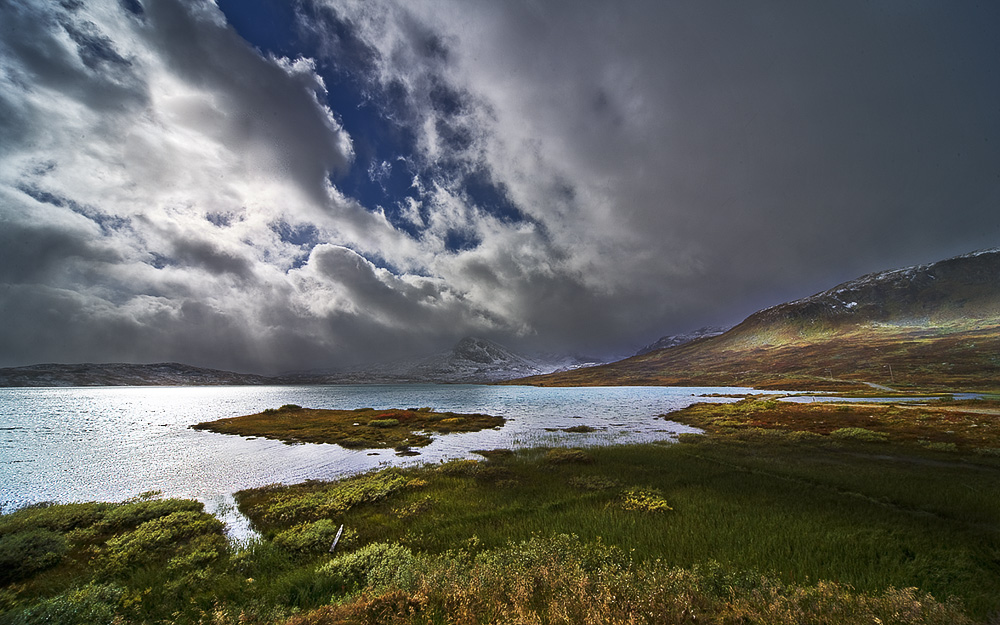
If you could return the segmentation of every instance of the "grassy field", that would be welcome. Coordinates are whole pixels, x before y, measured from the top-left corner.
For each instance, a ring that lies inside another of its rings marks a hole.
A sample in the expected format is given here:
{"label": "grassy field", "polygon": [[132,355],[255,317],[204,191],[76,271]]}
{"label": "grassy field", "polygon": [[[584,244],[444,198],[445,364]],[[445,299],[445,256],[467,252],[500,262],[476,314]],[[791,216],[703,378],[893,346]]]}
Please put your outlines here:
{"label": "grassy field", "polygon": [[[1000,611],[1000,459],[992,421],[996,402],[936,402],[926,407],[790,404],[751,398],[734,404],[695,406],[668,417],[705,428],[706,435],[682,435],[682,443],[577,449],[483,450],[481,458],[408,469],[387,469],[338,481],[267,487],[237,493],[238,504],[262,536],[247,546],[227,544],[219,523],[192,501],[144,499],[118,504],[78,504],[29,508],[0,518],[0,623],[286,623],[293,625],[344,623],[983,623]],[[341,524],[345,528],[334,554],[328,552]]]}

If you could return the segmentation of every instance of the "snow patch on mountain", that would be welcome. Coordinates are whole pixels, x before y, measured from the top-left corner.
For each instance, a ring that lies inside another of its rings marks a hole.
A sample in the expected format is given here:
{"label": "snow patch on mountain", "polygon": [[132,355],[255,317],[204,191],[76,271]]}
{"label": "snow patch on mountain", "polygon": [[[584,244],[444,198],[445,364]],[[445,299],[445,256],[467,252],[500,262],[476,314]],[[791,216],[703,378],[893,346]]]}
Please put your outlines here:
{"label": "snow patch on mountain", "polygon": [[978,319],[988,320],[996,317],[1000,307],[1000,248],[991,248],[927,264],[871,273],[810,296],[768,308],[752,315],[742,324],[765,325],[784,319],[796,319],[813,322],[821,320],[859,324],[925,325],[937,320],[960,320],[973,324]]}
{"label": "snow patch on mountain", "polygon": [[309,377],[320,383],[492,383],[596,364],[601,364],[593,359],[581,359],[573,357],[530,357],[519,354],[495,342],[480,338],[468,337],[461,340],[454,348],[425,357],[370,365],[347,371],[335,372],[319,375],[295,376],[293,383],[309,383]]}
{"label": "snow patch on mountain", "polygon": [[642,355],[656,350],[679,346],[695,340],[717,336],[722,334],[728,330],[728,328],[712,326],[706,326],[687,333],[663,336],[654,342],[643,347],[634,354],[636,356]]}

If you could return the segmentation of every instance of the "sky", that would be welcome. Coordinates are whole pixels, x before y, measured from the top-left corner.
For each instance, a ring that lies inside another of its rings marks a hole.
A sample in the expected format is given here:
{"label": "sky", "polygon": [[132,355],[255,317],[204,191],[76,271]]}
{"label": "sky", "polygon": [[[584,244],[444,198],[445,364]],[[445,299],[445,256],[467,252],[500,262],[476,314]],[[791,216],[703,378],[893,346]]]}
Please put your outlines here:
{"label": "sky", "polygon": [[824,2],[509,0],[2,0],[0,9],[0,367],[52,362],[177,362],[251,372],[338,368],[438,351],[466,336],[486,337],[523,352],[620,358],[663,335],[738,322],[758,309],[815,293],[865,273],[928,262],[1000,244],[1000,3],[904,0]]}

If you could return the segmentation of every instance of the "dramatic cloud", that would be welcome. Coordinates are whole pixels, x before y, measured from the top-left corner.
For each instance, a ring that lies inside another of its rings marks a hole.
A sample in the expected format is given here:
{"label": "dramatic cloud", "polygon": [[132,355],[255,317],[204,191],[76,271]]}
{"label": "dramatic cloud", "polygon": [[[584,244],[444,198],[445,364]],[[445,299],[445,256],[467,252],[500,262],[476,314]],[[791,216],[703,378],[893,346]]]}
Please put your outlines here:
{"label": "dramatic cloud", "polygon": [[332,366],[430,351],[475,333],[526,349],[622,354],[665,333],[737,321],[757,308],[814,292],[867,271],[921,262],[1000,244],[1000,45],[990,27],[999,17],[994,7],[899,4],[516,2],[440,0],[250,0],[37,1],[0,4],[0,366],[46,361],[179,361],[262,372]]}

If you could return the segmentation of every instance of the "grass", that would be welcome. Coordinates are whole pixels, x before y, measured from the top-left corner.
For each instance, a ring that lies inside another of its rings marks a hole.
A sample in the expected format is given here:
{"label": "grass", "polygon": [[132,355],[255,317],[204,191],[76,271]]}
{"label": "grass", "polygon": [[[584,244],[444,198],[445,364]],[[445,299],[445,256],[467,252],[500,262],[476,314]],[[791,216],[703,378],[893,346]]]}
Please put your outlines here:
{"label": "grass", "polygon": [[[530,451],[486,461],[458,461],[431,468],[391,471],[408,479],[406,486],[376,501],[335,514],[334,522],[356,530],[356,545],[390,544],[421,554],[442,554],[459,547],[473,552],[503,550],[537,537],[572,534],[585,544],[599,543],[621,550],[634,565],[679,567],[689,571],[714,561],[733,571],[762,576],[788,588],[812,588],[822,580],[833,580],[869,597],[912,586],[941,599],[958,596],[978,619],[1000,608],[1000,480],[1000,463],[987,456],[964,460],[920,448],[868,442],[854,437],[803,439],[758,434],[755,438],[700,436],[682,445],[652,445],[582,449],[585,461],[551,461],[572,450]],[[285,527],[267,523],[268,504],[258,499],[256,507],[241,506],[267,536]],[[333,482],[324,487],[336,491],[342,484]]]}
{"label": "grass", "polygon": [[199,423],[190,427],[195,429],[227,434],[268,438],[291,444],[308,442],[337,444],[346,448],[396,448],[401,451],[430,444],[433,439],[426,432],[445,434],[453,432],[470,432],[503,427],[505,418],[481,414],[438,413],[426,408],[376,410],[369,408],[351,410],[308,409],[295,405],[286,405],[276,409],[268,409],[260,413]]}
{"label": "grass", "polygon": [[[462,460],[408,469],[390,468],[336,481],[260,488],[237,493],[238,504],[262,537],[244,548],[224,543],[218,523],[194,501],[145,499],[116,504],[79,504],[33,507],[0,517],[0,553],[10,562],[31,562],[0,587],[0,623],[88,622],[324,625],[332,623],[875,623],[973,623],[995,617],[1000,608],[1000,457],[985,452],[998,446],[988,425],[993,403],[939,402],[925,406],[793,404],[753,398],[734,403],[696,406],[668,417],[700,426],[707,434],[682,436],[683,443],[569,449],[481,450],[482,460]],[[345,529],[334,555],[328,549],[341,524]]]}

